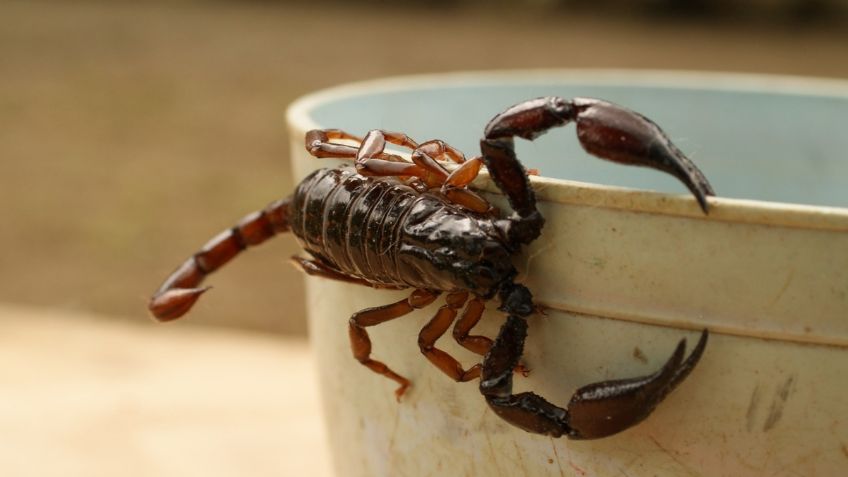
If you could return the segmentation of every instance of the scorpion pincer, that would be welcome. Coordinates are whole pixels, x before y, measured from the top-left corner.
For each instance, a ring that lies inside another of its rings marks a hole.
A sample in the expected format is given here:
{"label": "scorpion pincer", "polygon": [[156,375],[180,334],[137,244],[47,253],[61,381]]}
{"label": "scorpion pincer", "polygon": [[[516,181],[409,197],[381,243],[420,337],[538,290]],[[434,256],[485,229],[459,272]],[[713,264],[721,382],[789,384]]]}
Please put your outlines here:
{"label": "scorpion pincer", "polygon": [[[413,289],[408,299],[354,313],[349,320],[349,339],[354,357],[369,369],[398,383],[397,398],[404,394],[411,382],[372,356],[367,328],[402,316],[433,303],[443,293],[446,301],[419,333],[418,346],[429,361],[455,381],[479,380],[479,389],[494,412],[508,422],[529,432],[580,439],[602,438],[627,429],[645,419],[662,400],[686,378],[700,360],[709,336],[705,329],[691,354],[685,358],[685,338],[662,368],[648,376],[589,384],[577,390],[564,409],[531,392],[512,394],[513,373],[519,369],[529,317],[538,310],[528,289],[515,281],[517,272],[510,258],[539,236],[544,224],[527,174],[514,153],[514,138],[534,139],[551,128],[574,122],[581,145],[592,155],[619,163],[651,167],[674,175],[692,192],[705,215],[708,211],[707,197],[715,194],[705,177],[650,119],[619,106],[598,99],[546,97],[520,103],[495,116],[486,127],[479,156],[468,160],[460,151],[437,139],[419,144],[404,134],[373,129],[363,139],[335,129],[308,131],[305,146],[312,156],[352,159],[354,165],[315,171],[299,184],[292,196],[272,203],[212,239],[167,278],[148,304],[151,312],[160,321],[174,320],[188,311],[206,288],[199,287],[204,278],[244,250],[282,232],[292,232],[311,258],[293,257],[294,263],[308,274],[378,288]],[[507,218],[468,187],[484,164],[514,211]],[[482,316],[486,301],[498,299],[506,320],[495,339],[469,334]],[[454,358],[434,345],[453,326],[452,335],[460,345],[483,357],[481,362],[466,369]],[[412,150],[411,161],[385,151],[386,142]],[[450,172],[439,161],[454,161],[458,166]]]}

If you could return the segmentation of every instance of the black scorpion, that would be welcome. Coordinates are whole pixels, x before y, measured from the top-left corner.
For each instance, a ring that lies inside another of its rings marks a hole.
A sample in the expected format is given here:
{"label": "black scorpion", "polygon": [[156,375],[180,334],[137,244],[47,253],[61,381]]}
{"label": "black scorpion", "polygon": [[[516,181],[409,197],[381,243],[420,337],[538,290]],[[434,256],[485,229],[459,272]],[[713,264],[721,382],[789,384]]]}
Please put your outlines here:
{"label": "black scorpion", "polygon": [[[590,384],[578,389],[564,409],[531,392],[512,394],[513,372],[523,370],[520,361],[527,332],[527,318],[538,310],[528,289],[515,281],[517,272],[510,258],[539,236],[544,224],[527,173],[514,155],[514,136],[531,140],[553,127],[575,122],[580,143],[592,155],[619,163],[651,167],[674,175],[690,189],[704,213],[708,212],[707,197],[715,194],[705,177],[650,119],[600,99],[547,97],[519,103],[493,118],[485,129],[480,156],[467,160],[461,152],[437,139],[419,144],[404,134],[373,130],[362,139],[339,130],[313,130],[306,134],[306,147],[313,156],[353,159],[354,166],[319,170],[302,180],[294,194],[244,218],[239,224],[212,239],[167,278],[148,305],[154,317],[165,322],[182,316],[208,288],[199,287],[204,278],[245,249],[282,232],[292,232],[312,258],[292,257],[295,264],[308,274],[378,288],[415,289],[406,300],[353,313],[348,325],[353,356],[368,368],[399,383],[396,395],[400,399],[411,383],[383,363],[371,358],[371,344],[366,328],[394,319],[433,303],[444,292],[446,301],[419,333],[420,351],[443,372],[456,381],[480,379],[479,389],[492,409],[503,419],[529,432],[580,439],[600,438],[620,432],[642,421],[694,369],[706,346],[708,334],[705,329],[691,354],[686,359],[683,339],[663,368],[648,376]],[[484,164],[514,211],[507,218],[468,187]],[[482,316],[485,302],[497,297],[507,318],[495,339],[469,334]],[[434,344],[454,323],[453,337],[464,347],[482,356],[482,363],[466,368]],[[411,161],[385,151],[386,142],[411,149]],[[459,165],[450,173],[440,161],[453,161]]]}

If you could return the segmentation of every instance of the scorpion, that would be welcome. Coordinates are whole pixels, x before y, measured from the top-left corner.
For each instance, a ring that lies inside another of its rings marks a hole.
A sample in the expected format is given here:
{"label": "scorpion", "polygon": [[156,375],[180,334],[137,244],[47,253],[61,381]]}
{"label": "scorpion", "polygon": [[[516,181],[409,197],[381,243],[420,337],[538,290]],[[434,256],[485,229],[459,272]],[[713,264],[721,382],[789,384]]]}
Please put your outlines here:
{"label": "scorpion", "polygon": [[[399,401],[411,382],[372,356],[372,344],[366,329],[428,306],[445,293],[444,303],[419,333],[418,344],[423,355],[442,372],[459,383],[479,379],[479,390],[496,415],[527,432],[576,439],[596,439],[616,434],[643,421],[693,370],[707,346],[708,330],[703,330],[691,354],[686,358],[686,339],[682,339],[667,362],[653,374],[634,378],[602,381],[578,388],[564,409],[532,392],[513,393],[513,372],[526,372],[521,361],[530,316],[541,311],[528,288],[515,281],[518,273],[510,258],[541,234],[545,220],[538,210],[528,174],[514,152],[514,138],[533,140],[550,129],[574,122],[580,144],[591,155],[614,162],[653,168],[673,175],[691,191],[704,214],[708,213],[707,197],[715,194],[706,178],[653,121],[623,107],[600,99],[547,97],[520,102],[495,116],[485,127],[480,155],[470,159],[440,139],[418,143],[405,134],[374,129],[361,138],[338,129],[310,130],[305,137],[306,150],[315,157],[353,160],[353,165],[319,169],[301,181],[291,196],[273,202],[210,240],[166,279],[148,303],[151,314],[162,322],[183,316],[209,287],[200,287],[203,280],[248,247],[255,246],[279,233],[292,232],[311,258],[292,257],[293,264],[310,275],[381,289],[414,289],[407,298],[390,304],[358,311],[349,318],[349,339],[354,358],[370,370],[396,382]],[[495,185],[504,193],[513,212],[508,217],[469,187],[484,164]],[[497,298],[506,319],[495,339],[470,333],[481,318],[487,301]],[[435,344],[453,325],[452,336],[461,346],[482,357],[482,361],[468,368]],[[410,160],[385,150],[387,143],[411,150]],[[452,171],[444,164],[456,163]]]}

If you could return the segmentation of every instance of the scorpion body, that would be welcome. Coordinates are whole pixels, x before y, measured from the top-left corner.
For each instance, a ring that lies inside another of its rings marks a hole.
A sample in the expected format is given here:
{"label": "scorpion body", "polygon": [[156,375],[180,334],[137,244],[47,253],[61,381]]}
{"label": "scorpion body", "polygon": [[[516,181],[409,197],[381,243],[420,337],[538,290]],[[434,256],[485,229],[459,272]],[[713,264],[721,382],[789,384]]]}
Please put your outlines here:
{"label": "scorpion body", "polygon": [[505,242],[505,233],[490,216],[473,212],[448,201],[436,194],[419,192],[397,180],[360,176],[351,166],[337,169],[319,169],[303,180],[296,189],[291,201],[289,222],[292,232],[310,255],[346,275],[360,277],[373,286],[389,288],[419,288],[447,292],[468,291],[485,298],[493,298],[501,283],[513,277],[516,273],[509,258],[512,253]]}
{"label": "scorpion body", "polygon": [[[348,322],[352,356],[369,369],[396,382],[399,400],[411,383],[382,362],[372,358],[368,328],[428,306],[444,293],[444,303],[419,333],[418,346],[423,355],[441,371],[457,382],[479,379],[479,389],[494,412],[508,422],[529,432],[580,439],[602,438],[622,431],[642,421],[695,368],[707,344],[706,329],[687,358],[683,339],[663,367],[649,376],[593,383],[579,388],[564,409],[531,392],[512,394],[513,372],[525,372],[520,362],[530,317],[539,309],[528,289],[515,281],[517,273],[510,258],[540,235],[544,225],[528,176],[514,153],[514,137],[532,140],[552,128],[574,122],[581,145],[592,155],[619,163],[646,166],[674,175],[689,188],[706,214],[712,188],[698,168],[675,147],[659,127],[645,117],[614,104],[595,99],[547,97],[520,103],[495,116],[485,129],[480,156],[467,160],[461,152],[438,139],[419,144],[404,134],[373,129],[363,139],[334,128],[307,132],[304,145],[312,156],[354,160],[354,166],[317,170],[302,181],[292,196],[272,203],[210,240],[167,278],[150,300],[149,309],[158,320],[167,321],[183,316],[208,288],[201,287],[202,280],[248,247],[254,246],[281,232],[292,232],[312,258],[293,257],[293,263],[308,274],[376,288],[414,288],[408,299],[354,313]],[[514,211],[504,219],[498,210],[468,187],[484,164]],[[507,318],[495,339],[470,334],[483,315],[486,301],[497,299]],[[452,336],[462,346],[484,358],[467,369],[435,344],[453,325]],[[385,150],[387,142],[413,150],[409,161]],[[450,172],[438,160],[456,162],[458,166]]]}

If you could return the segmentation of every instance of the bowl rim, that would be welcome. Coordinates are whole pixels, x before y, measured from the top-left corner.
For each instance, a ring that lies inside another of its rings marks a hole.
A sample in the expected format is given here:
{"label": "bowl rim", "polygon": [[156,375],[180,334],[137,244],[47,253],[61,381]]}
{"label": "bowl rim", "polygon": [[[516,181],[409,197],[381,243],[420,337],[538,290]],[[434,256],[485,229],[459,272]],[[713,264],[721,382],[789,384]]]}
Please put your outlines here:
{"label": "bowl rim", "polygon": [[[848,80],[783,75],[692,71],[609,69],[530,69],[456,72],[395,76],[342,84],[310,93],[295,100],[286,110],[286,119],[290,135],[299,135],[309,130],[328,126],[319,124],[310,114],[315,108],[338,100],[377,93],[473,84],[492,86],[520,83],[533,84],[556,82],[567,84],[591,82],[598,85],[613,86],[661,87],[672,89],[693,89],[717,91],[760,92],[826,97],[848,97]],[[535,187],[538,199],[549,202],[606,208],[715,221],[766,225],[829,231],[848,232],[848,207],[820,206],[771,201],[717,197],[709,197],[709,215],[705,217],[692,196],[577,181],[534,176],[531,180]],[[489,192],[500,193],[491,182],[485,179],[474,185]]]}

